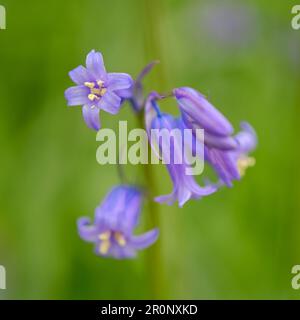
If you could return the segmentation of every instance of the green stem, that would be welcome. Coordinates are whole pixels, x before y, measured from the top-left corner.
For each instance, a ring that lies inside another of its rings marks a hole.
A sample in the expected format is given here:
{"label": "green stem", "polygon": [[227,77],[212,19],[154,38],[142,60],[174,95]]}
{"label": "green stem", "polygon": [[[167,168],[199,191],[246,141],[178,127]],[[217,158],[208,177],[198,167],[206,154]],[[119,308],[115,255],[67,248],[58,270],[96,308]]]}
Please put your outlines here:
{"label": "green stem", "polygon": [[[163,56],[160,36],[161,34],[161,23],[163,19],[162,14],[163,16],[162,0],[145,0],[140,2],[142,6],[143,17],[144,23],[145,55],[147,61],[152,61],[155,59],[161,60],[161,64],[157,71],[156,83],[158,84],[160,90],[165,90],[165,76],[163,70]],[[161,237],[156,244],[155,244],[147,250],[147,254],[148,278],[150,283],[152,298],[157,299],[165,297],[165,281],[161,251]],[[147,187],[148,204],[149,214],[149,224],[153,227],[160,228],[160,207],[153,199],[158,193],[152,164],[143,165],[143,173]],[[144,129],[144,113],[142,110],[138,115],[139,126]]]}
{"label": "green stem", "polygon": [[145,0],[140,2],[143,3],[144,19],[146,23],[144,23],[144,41],[145,55],[146,61],[150,61],[157,60],[161,62],[161,63],[157,71],[156,83],[158,84],[160,91],[165,89],[166,81],[166,77],[164,71],[164,59],[161,35],[162,33],[162,24],[164,13],[164,6],[163,1],[159,0]]}
{"label": "green stem", "polygon": [[[147,251],[147,257],[146,255],[148,271],[147,272],[148,276],[151,295],[153,299],[158,299],[164,296],[164,275],[162,259],[161,250],[160,239],[158,243],[156,243],[151,247]],[[149,163],[142,166],[145,183],[147,187],[147,191],[146,193],[149,213],[148,218],[148,223],[150,226],[150,228],[160,228],[160,208],[158,204],[154,200],[154,198],[157,194],[157,188],[152,165]],[[141,111],[138,115],[138,121],[139,127],[144,128],[144,112]]]}

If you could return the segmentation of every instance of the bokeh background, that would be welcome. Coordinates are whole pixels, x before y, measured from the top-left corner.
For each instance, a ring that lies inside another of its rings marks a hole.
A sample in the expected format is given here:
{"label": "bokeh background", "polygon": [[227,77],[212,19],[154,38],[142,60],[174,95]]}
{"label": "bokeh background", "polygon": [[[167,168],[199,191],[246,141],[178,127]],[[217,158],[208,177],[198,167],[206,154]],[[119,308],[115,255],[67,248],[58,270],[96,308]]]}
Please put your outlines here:
{"label": "bokeh background", "polygon": [[[143,66],[153,59],[162,61],[147,79],[147,88],[165,92],[177,86],[187,85],[200,89],[231,120],[237,130],[240,120],[247,120],[256,128],[259,138],[259,146],[255,154],[257,165],[248,170],[246,176],[231,189],[223,189],[211,197],[187,203],[184,208],[160,206],[161,234],[157,245],[161,246],[165,272],[160,298],[230,299],[299,299],[300,292],[291,288],[291,267],[300,263],[300,173],[299,169],[300,103],[300,32],[291,28],[291,8],[297,2],[284,0],[249,1],[207,0],[152,0],[24,1],[2,0],[7,12],[7,30],[0,30],[0,182],[0,263],[7,268],[7,291],[0,290],[1,299],[105,299],[153,298],[150,275],[155,262],[146,258],[147,252],[142,252],[137,259],[129,261],[115,261],[94,256],[91,245],[79,240],[76,229],[76,219],[83,215],[92,216],[95,207],[110,188],[119,181],[115,166],[101,167],[95,160],[97,145],[93,131],[87,129],[82,119],[80,108],[67,108],[63,92],[71,83],[67,72],[83,62],[87,53],[92,49],[102,51],[108,71],[127,72],[136,76]],[[118,120],[129,120],[133,128],[136,124],[127,104],[116,117],[102,113],[102,123],[107,127],[117,128]],[[164,167],[155,166],[154,174],[158,187],[157,194],[170,191],[171,185]],[[129,166],[127,174],[139,176],[139,168]],[[140,232],[148,227],[143,219]]]}

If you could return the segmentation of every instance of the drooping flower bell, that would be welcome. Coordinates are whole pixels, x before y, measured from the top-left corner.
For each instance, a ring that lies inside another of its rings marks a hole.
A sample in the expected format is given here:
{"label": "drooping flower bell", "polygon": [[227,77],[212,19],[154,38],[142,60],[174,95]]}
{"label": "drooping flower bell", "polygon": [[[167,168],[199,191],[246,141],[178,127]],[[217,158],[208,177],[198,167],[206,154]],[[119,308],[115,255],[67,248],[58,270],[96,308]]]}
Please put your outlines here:
{"label": "drooping flower bell", "polygon": [[255,159],[248,154],[255,149],[257,145],[257,136],[254,130],[251,125],[245,122],[241,122],[241,131],[234,136],[238,146],[235,150],[229,150],[229,151],[205,148],[205,159],[214,169],[220,179],[221,183],[226,185],[230,187],[233,180],[238,180],[244,175],[247,168],[253,166],[255,163]]}
{"label": "drooping flower bell", "polygon": [[141,191],[135,187],[126,185],[120,185],[111,190],[101,204],[95,211],[94,225],[90,223],[90,219],[86,217],[78,219],[78,230],[80,237],[84,240],[95,244],[95,254],[107,257],[112,257],[117,259],[132,258],[136,256],[136,252],[146,248],[153,244],[157,239],[158,235],[158,229],[153,229],[141,235],[137,236],[133,235],[133,232],[138,223],[141,208],[142,198]]}
{"label": "drooping flower bell", "polygon": [[97,131],[100,129],[99,111],[103,110],[109,113],[114,114],[118,113],[123,99],[128,98],[130,94],[133,83],[131,76],[125,73],[107,73],[104,64],[102,54],[93,50],[87,55],[86,62],[86,68],[82,66],[77,67],[69,73],[70,78],[76,83],[76,86],[68,88],[65,92],[65,97],[67,100],[69,106],[74,106],[81,105],[82,109],[83,117],[88,127]]}
{"label": "drooping flower bell", "polygon": [[[204,196],[210,195],[216,191],[216,187],[210,185],[204,187],[200,187],[193,176],[193,175],[187,173],[190,164],[186,162],[184,154],[186,147],[183,145],[184,141],[182,138],[182,130],[183,124],[181,119],[177,119],[170,115],[169,114],[161,113],[156,100],[163,98],[153,91],[147,98],[145,110],[145,116],[146,126],[152,148],[165,163],[173,183],[173,189],[172,194],[160,196],[155,198],[156,202],[165,203],[172,205],[176,200],[181,208],[189,199],[198,199]],[[164,131],[166,138],[173,136],[173,139],[170,139],[168,145],[169,149],[163,145],[163,139],[160,139],[161,135]],[[176,139],[176,132],[179,134]],[[157,134],[154,134],[154,130]]]}
{"label": "drooping flower bell", "polygon": [[200,128],[205,130],[204,141],[200,141],[207,147],[223,150],[232,150],[237,148],[237,142],[232,136],[234,130],[230,122],[226,119],[224,115],[217,110],[203,95],[194,89],[187,87],[183,87],[172,90],[177,101],[182,114],[182,118],[188,128],[195,129]]}
{"label": "drooping flower bell", "polygon": [[233,133],[233,128],[229,121],[212,105],[208,101],[202,94],[192,88],[182,87],[183,88],[174,89],[173,93],[177,101],[182,114],[182,118],[186,126],[194,130],[198,128],[204,129],[204,137],[202,143],[204,143],[205,159],[213,168],[220,179],[219,185],[225,184],[230,187],[233,180],[239,180],[247,167],[254,165],[254,159],[247,156],[249,152],[255,149],[257,140],[255,132],[249,124],[243,123],[241,132],[234,136]]}

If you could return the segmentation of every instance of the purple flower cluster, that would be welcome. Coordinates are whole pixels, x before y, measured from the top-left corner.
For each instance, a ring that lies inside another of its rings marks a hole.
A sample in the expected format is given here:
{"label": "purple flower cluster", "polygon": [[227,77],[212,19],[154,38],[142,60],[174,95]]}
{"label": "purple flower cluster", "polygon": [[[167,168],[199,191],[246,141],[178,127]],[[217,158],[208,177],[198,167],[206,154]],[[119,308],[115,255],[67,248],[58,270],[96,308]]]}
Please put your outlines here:
{"label": "purple flower cluster", "polygon": [[[217,183],[200,187],[195,180],[193,176],[187,175],[185,168],[188,164],[177,164],[173,163],[166,165],[173,183],[173,191],[170,195],[157,197],[156,201],[171,204],[177,200],[180,208],[190,199],[197,199],[215,192],[217,188],[223,185],[232,186],[232,180],[239,180],[244,173],[247,167],[254,165],[255,160],[247,155],[256,148],[257,140],[254,129],[247,123],[241,123],[242,130],[237,134],[233,135],[234,130],[229,121],[211,104],[207,100],[202,94],[191,88],[185,87],[173,89],[173,94],[179,108],[181,116],[177,119],[170,115],[161,112],[157,102],[165,97],[163,97],[154,92],[149,95],[145,107],[146,125],[148,133],[152,129],[166,129],[171,130],[175,128],[181,129],[186,128],[191,129],[193,133],[192,142],[190,147],[192,152],[196,143],[204,144],[204,157],[206,161],[215,171],[219,179]],[[198,127],[205,130],[205,137],[203,141],[199,140],[195,131]],[[171,146],[173,154],[177,152],[178,142]],[[160,140],[156,143],[160,144]]]}
{"label": "purple flower cluster", "polygon": [[205,156],[206,161],[212,166],[220,179],[220,184],[224,184],[228,186],[232,186],[232,180],[239,180],[244,173],[247,167],[254,165],[254,159],[247,155],[256,148],[257,140],[256,133],[249,123],[241,123],[241,130],[237,135],[233,135],[234,131],[233,127],[229,121],[211,104],[207,100],[202,94],[191,88],[178,88],[173,91],[182,115],[182,120],[188,128],[194,129],[201,128],[205,130],[205,140],[201,142],[204,144]]}
{"label": "purple flower cluster", "polygon": [[[69,106],[78,105],[82,106],[83,117],[88,127],[97,131],[100,129],[99,110],[103,110],[112,114],[117,114],[124,102],[128,101],[132,106],[135,113],[144,113],[146,129],[150,137],[150,131],[154,129],[170,131],[174,129],[181,131],[188,128],[191,133],[191,139],[183,148],[188,148],[192,154],[203,158],[208,165],[212,167],[216,174],[218,180],[213,183],[205,180],[204,186],[200,186],[193,176],[186,173],[191,164],[185,161],[177,164],[174,160],[175,156],[182,151],[182,145],[187,143],[181,140],[173,139],[170,145],[169,154],[171,161],[165,164],[173,184],[172,194],[155,197],[155,201],[172,205],[176,200],[181,208],[189,199],[198,199],[212,194],[223,186],[231,187],[234,180],[239,180],[245,173],[247,167],[254,165],[255,161],[249,154],[257,146],[257,138],[254,129],[246,122],[241,123],[241,129],[236,135],[230,121],[208,101],[200,92],[188,87],[175,88],[170,95],[164,96],[152,91],[148,96],[144,96],[142,80],[152,68],[156,62],[150,64],[146,66],[135,81],[126,73],[107,73],[100,53],[93,50],[88,55],[86,61],[86,67],[80,66],[70,72],[70,77],[77,85],[66,90],[65,95]],[[158,230],[154,229],[138,236],[134,235],[133,232],[138,223],[140,214],[143,195],[139,187],[122,184],[113,188],[100,205],[96,208],[94,222],[85,217],[78,220],[78,231],[81,238],[86,241],[94,243],[96,254],[106,257],[111,257],[119,259],[135,257],[137,251],[146,248],[154,243],[158,236]],[[173,98],[180,112],[180,117],[175,117],[160,110],[159,101],[168,98]],[[158,156],[164,158],[164,150],[159,139],[155,142],[158,147]],[[204,129],[204,139],[197,135],[197,129]],[[199,150],[203,150],[203,154],[198,154]],[[195,147],[201,145],[200,149]]]}

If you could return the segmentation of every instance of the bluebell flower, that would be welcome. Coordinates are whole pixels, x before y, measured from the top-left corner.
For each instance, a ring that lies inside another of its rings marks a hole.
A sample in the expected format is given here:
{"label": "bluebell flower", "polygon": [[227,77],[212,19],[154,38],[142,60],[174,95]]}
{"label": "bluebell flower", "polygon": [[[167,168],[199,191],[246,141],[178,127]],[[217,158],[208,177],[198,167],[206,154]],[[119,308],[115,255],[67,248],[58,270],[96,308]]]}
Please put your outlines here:
{"label": "bluebell flower", "polygon": [[205,159],[213,168],[217,174],[220,180],[217,185],[223,185],[232,186],[232,180],[239,180],[244,173],[247,167],[254,165],[254,158],[248,157],[248,153],[255,149],[257,142],[257,138],[254,130],[248,123],[241,123],[242,130],[237,135],[233,135],[234,131],[233,127],[229,121],[200,93],[192,88],[182,87],[183,88],[174,89],[173,93],[178,103],[182,116],[183,121],[187,127],[193,129],[200,128],[204,129],[204,140],[199,143],[204,143]]}
{"label": "bluebell flower", "polygon": [[206,130],[203,143],[209,148],[213,148],[223,150],[232,150],[237,148],[237,142],[232,136],[234,131],[233,127],[223,114],[216,109],[203,95],[194,89],[186,87],[173,89],[173,93],[177,101],[182,114],[182,118],[188,128],[194,129],[199,128]]}
{"label": "bluebell flower", "polygon": [[[171,194],[160,196],[155,198],[156,202],[165,203],[172,205],[176,200],[181,208],[189,199],[199,199],[204,196],[210,195],[216,191],[216,187],[211,185],[202,187],[198,185],[198,184],[193,176],[187,174],[187,170],[189,164],[185,162],[185,159],[182,153],[186,148],[182,145],[183,141],[182,139],[177,141],[175,136],[170,142],[170,150],[163,149],[161,139],[157,139],[154,144],[158,146],[158,157],[162,153],[160,158],[171,160],[165,163],[173,184],[173,190]],[[161,112],[156,100],[163,98],[153,91],[149,96],[146,102],[145,113],[147,131],[151,142],[153,142],[153,136],[151,139],[151,129],[167,130],[169,132],[175,129],[182,130],[183,124],[181,119],[177,119],[170,115]],[[181,163],[176,162],[175,158],[182,159]],[[151,144],[151,147],[156,151],[155,145]]]}
{"label": "bluebell flower", "polygon": [[65,97],[67,100],[69,106],[74,106],[81,105],[82,109],[83,117],[88,127],[98,131],[100,128],[99,110],[103,110],[109,113],[114,114],[118,113],[123,100],[129,98],[131,94],[131,89],[133,82],[131,76],[125,73],[107,73],[104,64],[102,54],[93,50],[87,55],[86,62],[86,67],[80,66],[71,71],[69,75],[76,85],[76,86],[68,88],[65,92]]}
{"label": "bluebell flower", "polygon": [[78,221],[78,231],[81,238],[86,241],[94,243],[96,254],[105,257],[112,257],[117,259],[132,258],[136,256],[137,250],[141,250],[146,248],[153,244],[157,239],[158,235],[158,229],[153,229],[139,236],[133,235],[133,232],[138,223],[141,209],[142,197],[141,191],[135,187],[126,185],[121,185],[113,188],[108,194],[101,204],[96,208],[94,221],[93,225],[87,217],[80,218]]}

